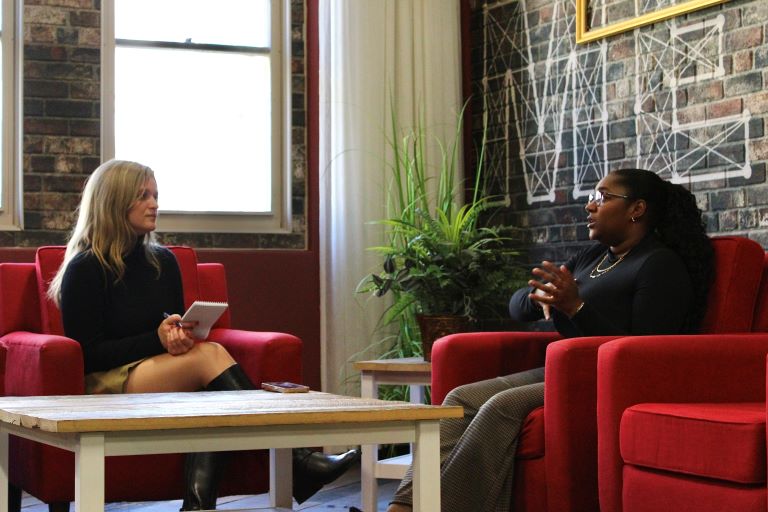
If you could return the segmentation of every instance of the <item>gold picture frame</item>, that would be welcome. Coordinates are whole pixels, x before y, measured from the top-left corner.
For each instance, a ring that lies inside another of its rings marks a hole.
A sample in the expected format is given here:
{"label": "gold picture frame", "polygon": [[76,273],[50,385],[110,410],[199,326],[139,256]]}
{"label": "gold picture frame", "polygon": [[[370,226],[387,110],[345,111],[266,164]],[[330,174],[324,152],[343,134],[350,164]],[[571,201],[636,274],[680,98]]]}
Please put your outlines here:
{"label": "gold picture frame", "polygon": [[727,2],[729,0],[688,0],[681,3],[635,17],[607,24],[598,28],[592,29],[588,26],[588,13],[590,9],[590,0],[576,0],[576,43],[586,43],[632,30],[636,28],[655,23],[683,14]]}

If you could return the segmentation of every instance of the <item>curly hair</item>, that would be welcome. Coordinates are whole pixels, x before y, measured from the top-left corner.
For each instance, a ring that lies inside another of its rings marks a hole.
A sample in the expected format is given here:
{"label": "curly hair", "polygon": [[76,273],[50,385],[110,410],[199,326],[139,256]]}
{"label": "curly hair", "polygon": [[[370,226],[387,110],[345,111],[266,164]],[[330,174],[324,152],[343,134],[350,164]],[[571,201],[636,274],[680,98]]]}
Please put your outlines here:
{"label": "curly hair", "polygon": [[655,232],[662,242],[679,255],[683,261],[691,279],[694,294],[693,305],[689,319],[689,331],[697,330],[705,314],[708,294],[712,281],[714,269],[714,252],[709,238],[706,234],[701,211],[697,206],[695,196],[683,186],[671,183],[660,178],[655,172],[639,169],[622,169],[611,172],[627,190],[631,199],[643,199],[646,203],[650,230]]}

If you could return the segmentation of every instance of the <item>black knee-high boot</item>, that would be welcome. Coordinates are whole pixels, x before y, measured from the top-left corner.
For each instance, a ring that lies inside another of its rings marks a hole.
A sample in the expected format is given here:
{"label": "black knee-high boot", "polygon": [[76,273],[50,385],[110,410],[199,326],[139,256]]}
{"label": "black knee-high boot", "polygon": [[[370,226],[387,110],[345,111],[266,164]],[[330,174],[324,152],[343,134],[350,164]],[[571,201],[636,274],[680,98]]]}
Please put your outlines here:
{"label": "black knee-high boot", "polygon": [[[216,508],[216,503],[220,478],[228,459],[228,452],[201,452],[187,454],[185,461],[184,471],[185,487],[181,511],[198,510],[212,510]],[[230,371],[230,369],[226,370],[205,387],[204,391],[223,391],[241,389],[253,389],[240,367],[235,365],[251,387],[235,387],[230,378],[221,376]]]}
{"label": "black knee-high boot", "polygon": [[186,454],[184,470],[185,486],[183,502],[180,510],[184,511],[197,510],[212,510],[216,508],[219,481],[228,457],[226,452],[200,452]]}
{"label": "black knee-high boot", "polygon": [[[184,475],[185,481],[185,491],[181,511],[215,509],[220,479],[229,457],[228,452],[200,452],[187,454],[185,461]],[[213,379],[203,390],[207,391],[225,391],[254,388],[240,366],[235,364]]]}
{"label": "black knee-high boot", "polygon": [[342,475],[360,459],[360,449],[354,449],[338,455],[328,455],[306,448],[295,448],[292,453],[293,465],[293,496],[298,503],[302,503],[308,499],[326,485],[334,481]]}
{"label": "black knee-high boot", "polygon": [[[293,449],[293,495],[298,503],[303,503],[323,487],[337,479],[360,459],[360,451],[355,449],[333,457],[305,448]],[[217,469],[215,477],[206,471],[196,471],[191,474],[206,478],[205,483],[187,479],[187,492],[190,496],[190,504],[196,503],[215,504],[218,485],[218,476],[221,472],[222,456],[216,457],[217,454],[196,454],[200,460],[196,464]],[[248,390],[256,389],[240,366],[235,364],[223,372],[208,384],[205,389],[212,391]],[[205,491],[204,495],[195,492],[199,489]],[[201,457],[203,455],[213,455],[210,459]],[[195,510],[193,507],[182,510]],[[188,500],[185,494],[185,505]]]}

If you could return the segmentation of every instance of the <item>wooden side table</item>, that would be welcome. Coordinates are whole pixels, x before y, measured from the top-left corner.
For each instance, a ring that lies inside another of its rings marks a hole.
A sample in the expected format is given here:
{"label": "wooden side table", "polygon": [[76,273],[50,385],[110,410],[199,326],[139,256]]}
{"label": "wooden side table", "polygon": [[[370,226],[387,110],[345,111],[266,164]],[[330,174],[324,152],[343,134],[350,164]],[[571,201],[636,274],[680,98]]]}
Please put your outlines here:
{"label": "wooden side table", "polygon": [[[410,385],[410,403],[424,403],[424,386],[431,384],[431,362],[426,362],[421,358],[399,358],[364,361],[354,363],[355,369],[361,371],[361,397],[366,398],[378,398],[378,387],[382,384],[399,384]],[[395,479],[402,479],[411,463],[412,455],[408,454],[378,461],[378,445],[362,445],[361,472],[362,509],[367,512],[377,512],[378,490],[376,478]]]}

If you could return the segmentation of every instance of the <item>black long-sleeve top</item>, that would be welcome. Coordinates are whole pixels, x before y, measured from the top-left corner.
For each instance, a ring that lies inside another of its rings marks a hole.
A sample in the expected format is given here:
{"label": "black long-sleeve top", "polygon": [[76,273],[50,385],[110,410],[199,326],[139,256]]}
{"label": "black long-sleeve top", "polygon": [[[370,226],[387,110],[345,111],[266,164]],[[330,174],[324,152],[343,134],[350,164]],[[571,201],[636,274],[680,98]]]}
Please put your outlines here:
{"label": "black long-sleeve top", "polygon": [[[653,235],[649,235],[633,248],[623,260],[610,270],[591,278],[598,263],[603,270],[614,264],[618,258],[604,245],[597,243],[583,250],[565,264],[578,282],[579,294],[584,302],[582,309],[571,318],[555,309],[551,309],[553,322],[559,333],[566,337],[605,335],[633,335],[682,333],[691,330],[690,317],[693,300],[693,292],[690,277],[680,257]],[[521,321],[533,321],[543,317],[542,309],[527,296],[534,291],[531,287],[515,291],[509,305],[511,318]]]}
{"label": "black long-sleeve top", "polygon": [[159,278],[155,268],[147,261],[142,244],[138,244],[125,259],[126,268],[123,278],[116,283],[114,274],[105,271],[94,255],[89,252],[80,253],[71,260],[67,267],[62,281],[60,306],[65,334],[79,342],[83,350],[85,373],[108,370],[147,357],[166,352],[156,331],[163,319],[163,312],[184,313],[184,303],[180,271],[174,255],[167,249],[160,247],[153,248],[161,266]]}

